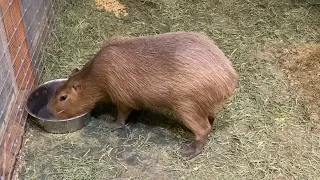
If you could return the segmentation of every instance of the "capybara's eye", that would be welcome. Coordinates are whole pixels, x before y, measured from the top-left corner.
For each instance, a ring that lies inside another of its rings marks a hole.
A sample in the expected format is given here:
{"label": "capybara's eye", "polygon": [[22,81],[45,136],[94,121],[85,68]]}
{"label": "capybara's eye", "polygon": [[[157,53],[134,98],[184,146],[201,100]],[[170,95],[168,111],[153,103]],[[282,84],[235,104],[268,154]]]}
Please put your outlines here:
{"label": "capybara's eye", "polygon": [[60,101],[63,101],[67,99],[67,95],[62,96],[60,97]]}

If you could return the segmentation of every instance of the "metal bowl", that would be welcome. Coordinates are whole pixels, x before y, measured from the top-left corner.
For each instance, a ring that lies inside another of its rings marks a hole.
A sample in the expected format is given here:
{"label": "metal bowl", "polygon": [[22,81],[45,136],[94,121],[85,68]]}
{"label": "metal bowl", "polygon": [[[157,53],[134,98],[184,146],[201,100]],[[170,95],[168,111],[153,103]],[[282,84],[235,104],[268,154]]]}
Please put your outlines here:
{"label": "metal bowl", "polygon": [[28,94],[25,109],[31,115],[31,120],[37,124],[40,128],[47,132],[56,134],[60,134],[73,132],[79,130],[87,125],[91,119],[89,113],[89,112],[83,114],[72,118],[60,120],[52,119],[46,107],[49,100],[54,94],[55,92],[67,79],[55,79],[57,80],[52,80],[45,83],[39,86],[33,90]]}

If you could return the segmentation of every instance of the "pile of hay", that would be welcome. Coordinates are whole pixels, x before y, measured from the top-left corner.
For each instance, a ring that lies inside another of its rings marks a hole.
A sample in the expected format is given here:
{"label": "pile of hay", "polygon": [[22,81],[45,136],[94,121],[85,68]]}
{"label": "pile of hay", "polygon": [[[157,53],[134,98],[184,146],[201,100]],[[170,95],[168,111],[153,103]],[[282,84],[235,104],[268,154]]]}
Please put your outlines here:
{"label": "pile of hay", "polygon": [[300,44],[295,44],[286,49],[279,55],[281,66],[288,77],[290,81],[290,85],[298,92],[299,96],[304,102],[311,120],[317,122],[320,120],[320,43],[305,44],[307,43],[302,43]]}

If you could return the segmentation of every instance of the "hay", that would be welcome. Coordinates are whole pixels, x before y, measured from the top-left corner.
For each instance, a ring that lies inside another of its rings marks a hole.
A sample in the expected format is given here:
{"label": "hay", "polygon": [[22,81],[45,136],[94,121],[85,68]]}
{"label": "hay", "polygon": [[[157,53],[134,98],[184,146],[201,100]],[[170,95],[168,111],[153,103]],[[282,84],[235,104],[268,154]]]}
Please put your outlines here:
{"label": "hay", "polygon": [[293,86],[299,94],[299,97],[304,101],[308,111],[308,113],[312,121],[318,122],[320,119],[320,73],[320,44],[296,44],[284,50],[282,54],[280,54],[281,63],[282,67],[290,80],[292,88]]}
{"label": "hay", "polygon": [[[288,84],[285,77],[279,75],[277,64],[278,58],[258,54],[270,43],[277,44],[280,51],[289,44],[300,42],[309,43],[319,41],[320,19],[319,6],[302,1],[254,0],[249,1],[241,0],[222,1],[218,0],[185,1],[165,0],[121,1],[130,16],[119,18],[108,12],[97,10],[95,1],[85,1],[57,0],[56,29],[52,32],[54,39],[48,48],[46,78],[50,79],[65,77],[74,67],[80,67],[97,52],[103,40],[114,35],[144,35],[183,30],[188,31],[203,31],[212,38],[233,62],[241,77],[238,89],[235,95],[220,113],[214,124],[215,130],[210,134],[204,152],[195,159],[186,162],[179,154],[180,147],[190,139],[191,134],[170,119],[148,115],[136,124],[130,123],[125,130],[117,133],[110,133],[109,128],[113,116],[105,115],[91,122],[89,126],[80,131],[65,135],[53,135],[42,132],[32,125],[27,129],[26,142],[22,150],[21,161],[22,170],[20,174],[20,179],[230,179],[315,179],[319,177],[320,171],[319,134],[317,130],[319,122],[309,121],[304,102],[297,99],[297,94]],[[155,125],[156,118],[162,122]]]}
{"label": "hay", "polygon": [[127,16],[128,14],[125,9],[124,5],[120,3],[116,0],[96,0],[96,4],[99,8],[104,9],[108,12],[110,12],[114,13],[116,17]]}

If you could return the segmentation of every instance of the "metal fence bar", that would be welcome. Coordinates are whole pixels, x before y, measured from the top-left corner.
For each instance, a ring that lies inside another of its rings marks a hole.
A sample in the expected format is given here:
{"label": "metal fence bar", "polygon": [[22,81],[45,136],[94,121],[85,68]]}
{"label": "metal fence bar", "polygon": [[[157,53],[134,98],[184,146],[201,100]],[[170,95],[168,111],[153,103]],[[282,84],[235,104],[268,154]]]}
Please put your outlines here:
{"label": "metal fence bar", "polygon": [[[28,9],[31,7],[32,3],[31,3],[32,1],[30,0],[28,6],[24,11],[22,15],[22,17],[16,25],[18,26],[19,24],[23,22],[23,17],[25,17],[25,15]],[[4,50],[8,50],[8,49],[10,46],[10,44],[15,35],[17,31],[17,28],[15,27],[13,34],[9,39],[8,44],[7,42],[7,46],[5,46],[5,48],[8,48]],[[0,15],[2,16],[0,18],[3,19],[4,19],[4,14],[5,16],[6,12],[2,12]],[[10,4],[7,9],[6,9],[7,11],[10,7]],[[2,54],[1,59],[3,58],[4,54]],[[29,30],[31,26],[29,26],[28,28]],[[11,2],[12,4],[13,0]]]}
{"label": "metal fence bar", "polygon": [[[37,13],[35,13],[31,22],[31,24],[28,28],[26,32],[26,34],[28,33],[30,29],[31,25],[33,25],[34,21],[36,17]],[[16,61],[18,56],[20,51],[21,51],[21,48],[19,48],[19,50],[15,56],[13,61],[13,65]],[[10,72],[8,71],[6,78],[4,82],[6,82],[7,81],[9,76],[10,76]],[[14,34],[8,43],[6,47],[9,47],[12,39],[13,39],[14,36]],[[0,91],[0,94],[4,91],[2,90],[6,87],[2,87]],[[4,52],[1,58],[1,61],[5,56],[4,57],[5,53]],[[23,17],[21,17],[21,21],[20,19],[19,24],[22,22]],[[33,42],[34,38],[33,37],[31,41]],[[26,39],[26,35],[24,37],[24,39]],[[24,58],[26,57],[27,53],[26,53]],[[20,71],[21,67],[20,67],[18,71]],[[0,114],[0,118],[1,120],[1,116]],[[16,29],[15,32],[13,33],[16,33]]]}
{"label": "metal fence bar", "polygon": [[[20,104],[22,103],[23,99],[20,100],[22,101],[17,102],[18,98],[17,96],[15,99],[15,104]],[[10,137],[14,128],[11,128],[11,131],[10,131],[8,139],[10,139]],[[11,145],[9,152],[11,153],[11,151],[13,147],[14,144],[12,142]],[[19,114],[19,112],[18,110],[13,118],[17,118],[18,114]],[[25,90],[22,96],[24,97],[27,93]],[[13,108],[10,114],[10,117],[8,118],[12,118],[11,116],[13,113]],[[31,78],[30,77],[27,81],[27,84],[29,84]],[[21,122],[22,116],[21,116],[18,124],[22,123]],[[1,157],[0,162],[1,165],[3,159]],[[35,53],[35,51],[32,56],[32,60],[34,57]],[[35,82],[36,81],[32,82],[32,85],[36,84],[35,83]],[[30,65],[29,64],[28,69],[32,66]],[[26,76],[25,75],[23,80],[24,81]],[[18,107],[18,109],[21,108],[20,105]],[[36,62],[40,59],[34,58],[36,59],[37,59]],[[47,35],[48,31],[47,31],[45,36]],[[48,21],[48,20],[47,18],[46,25]],[[38,67],[37,69],[39,69],[39,64]]]}
{"label": "metal fence bar", "polygon": [[[19,71],[20,71],[24,64],[24,62],[22,62],[18,70]],[[11,98],[8,97],[6,102],[5,105],[9,105],[8,104],[9,101],[7,101]],[[24,55],[23,59],[25,59],[25,58],[28,53],[27,51]],[[1,143],[3,139],[3,134],[2,137],[0,141],[0,143]],[[0,116],[0,120],[2,118],[3,114],[1,114]],[[14,61],[18,58],[17,57],[16,55]],[[16,76],[14,80],[18,79],[17,78]],[[33,37],[32,41],[34,39]],[[29,65],[28,69],[30,67]],[[2,90],[4,88],[3,86]],[[11,91],[13,89],[12,87]],[[25,36],[24,38],[26,38]],[[0,92],[1,94],[1,90]]]}
{"label": "metal fence bar", "polygon": [[14,0],[10,0],[12,1],[8,3],[8,8],[3,11],[3,14],[5,14],[9,9],[13,1]]}
{"label": "metal fence bar", "polygon": [[[17,131],[17,128],[24,129],[26,123],[25,119],[27,114],[22,103],[25,101],[25,97],[31,87],[39,83],[42,74],[44,70],[44,66],[46,61],[39,58],[40,54],[43,56],[42,50],[37,54],[37,49],[43,46],[50,34],[49,29],[52,24],[50,21],[50,14],[54,12],[53,8],[54,4],[54,0],[44,0],[46,3],[44,7],[45,9],[46,19],[40,18],[43,16],[38,15],[39,9],[36,9],[36,12],[33,16],[30,23],[21,25],[24,26],[28,26],[27,31],[24,27],[24,36],[16,37],[18,32],[18,28],[24,21],[25,16],[32,5],[32,0],[29,0],[29,4],[23,10],[19,9],[22,13],[19,20],[13,18],[12,10],[9,10],[14,0],[8,3],[8,7],[3,12],[1,18],[3,19],[6,13],[10,13],[10,19],[9,28],[13,31],[11,36],[7,40],[7,45],[3,44],[4,51],[1,56],[0,61],[4,61],[7,52],[9,52],[11,56],[14,56],[10,64],[5,63],[6,67],[12,66],[19,69],[16,71],[10,72],[9,68],[6,68],[6,77],[4,81],[4,85],[0,90],[0,94],[4,93],[4,89],[10,88],[10,92],[7,94],[11,94],[14,89],[13,85],[5,86],[9,79],[16,82],[22,79],[21,84],[26,85],[26,89],[20,89],[11,97],[7,96],[4,107],[9,105],[8,103],[12,102],[12,97],[14,106],[11,107],[6,110],[8,115],[8,123],[4,120],[1,124],[1,120],[4,116],[5,111],[1,109],[0,120],[0,125],[4,125],[3,131],[1,137],[0,144],[3,148],[2,152],[3,156],[0,156],[0,166],[4,163],[10,164],[10,167],[5,166],[2,172],[0,171],[1,179],[6,179],[5,175],[9,168],[9,173],[13,171],[15,158],[17,156],[20,149],[23,131]],[[28,33],[34,24],[36,17],[40,17],[38,24],[35,28],[35,33],[40,30],[40,34],[34,33],[33,38],[30,38],[29,45],[27,41]],[[22,47],[26,43],[27,49],[23,56]],[[13,41],[16,41],[16,46],[11,47]],[[12,48],[16,48],[13,55],[10,49]],[[13,79],[8,78],[13,72],[14,75]],[[34,41],[37,35],[39,35],[35,45]],[[33,47],[33,51],[31,55],[30,53],[31,46]],[[42,8],[42,1],[38,8]],[[40,28],[40,22],[44,23]],[[9,174],[7,178],[11,178],[11,174]],[[30,61],[25,59],[30,57]],[[19,58],[17,66],[15,65]],[[31,74],[28,75],[31,69]],[[9,160],[4,158],[9,157]],[[51,1],[51,8],[49,5]]]}
{"label": "metal fence bar", "polygon": [[[19,73],[24,63],[24,59],[25,59],[28,53],[29,52],[26,52],[23,58],[23,60],[18,70]],[[5,102],[5,106],[8,106],[8,104],[10,101],[11,97],[7,97]],[[4,112],[5,111],[1,112],[0,116],[0,120],[3,117],[4,113]],[[5,82],[7,81],[10,74],[10,71],[7,75]],[[13,90],[13,86],[11,86],[11,88],[9,92],[10,94]],[[17,55],[15,57],[14,62],[17,60],[18,54],[17,52]],[[32,22],[32,24],[33,24],[35,17],[34,15]],[[3,87],[0,92],[1,95],[2,91],[5,87]],[[33,41],[35,36],[34,36],[31,41],[32,43]],[[16,76],[14,80],[16,81],[17,77]],[[5,129],[7,129],[7,125],[8,125],[7,123]],[[2,139],[1,138],[0,143],[2,143]],[[2,137],[3,139],[3,134]],[[26,38],[25,36],[24,38]]]}

